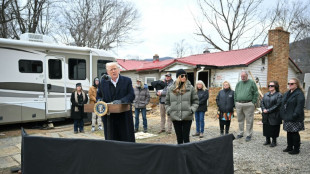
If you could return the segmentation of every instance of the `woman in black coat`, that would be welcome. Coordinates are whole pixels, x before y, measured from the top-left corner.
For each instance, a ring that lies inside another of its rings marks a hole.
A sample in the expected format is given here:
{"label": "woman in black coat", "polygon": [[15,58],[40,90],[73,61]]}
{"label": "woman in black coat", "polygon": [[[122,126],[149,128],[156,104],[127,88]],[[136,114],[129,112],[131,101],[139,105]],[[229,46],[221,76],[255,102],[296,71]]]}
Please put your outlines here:
{"label": "woman in black coat", "polygon": [[[268,86],[269,92],[265,93],[263,98],[261,102],[263,129],[263,136],[267,137],[266,138],[266,142],[262,145],[269,145],[270,143],[270,147],[275,147],[277,144],[276,138],[279,137],[280,130],[280,126],[282,122],[280,115],[280,108],[282,99],[282,95],[279,91],[279,85],[277,81],[271,81]],[[272,137],[272,142],[271,144],[270,137]]]}
{"label": "woman in black coat", "polygon": [[293,78],[288,82],[289,87],[289,91],[287,91],[284,95],[282,100],[281,115],[282,119],[284,120],[283,127],[284,130],[287,131],[287,148],[282,151],[284,152],[288,152],[293,155],[299,153],[300,145],[300,138],[299,131],[304,130],[304,112],[305,98],[298,79],[294,78]]}
{"label": "woman in black coat", "polygon": [[81,133],[84,133],[84,123],[83,118],[86,118],[88,114],[84,113],[84,103],[85,105],[88,101],[88,97],[82,89],[81,83],[77,83],[76,85],[76,89],[71,95],[71,104],[72,102],[71,109],[71,117],[74,121],[74,133],[77,134],[78,132],[78,128]]}
{"label": "woman in black coat", "polygon": [[225,130],[225,134],[228,134],[229,132],[230,125],[231,119],[233,116],[234,111],[233,108],[235,107],[234,102],[234,92],[235,91],[231,90],[230,85],[228,81],[224,81],[223,84],[223,90],[221,90],[218,94],[216,98],[216,102],[218,107],[219,113],[218,113],[220,129],[220,134],[223,135],[224,133],[224,127],[226,124]]}
{"label": "woman in black coat", "polygon": [[207,101],[209,97],[209,93],[203,81],[199,80],[200,81],[197,81],[195,89],[196,89],[199,100],[199,105],[195,113],[196,127],[196,133],[192,135],[194,136],[198,136],[201,138],[203,138],[204,128],[205,123],[204,122],[205,113],[207,110]]}

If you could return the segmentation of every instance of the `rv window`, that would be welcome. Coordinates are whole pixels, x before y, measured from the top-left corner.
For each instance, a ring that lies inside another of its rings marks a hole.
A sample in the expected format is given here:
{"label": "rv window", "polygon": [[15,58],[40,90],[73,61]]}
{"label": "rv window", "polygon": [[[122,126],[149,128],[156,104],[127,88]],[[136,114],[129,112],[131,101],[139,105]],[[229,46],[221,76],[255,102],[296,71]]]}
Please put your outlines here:
{"label": "rv window", "polygon": [[49,59],[48,61],[49,77],[51,79],[62,79],[62,61],[58,59]]}
{"label": "rv window", "polygon": [[43,72],[43,68],[42,61],[32,60],[19,60],[19,72],[24,73],[41,73]]}
{"label": "rv window", "polygon": [[111,62],[111,61],[102,60],[98,60],[97,63],[97,76],[100,77],[104,74],[106,74],[107,73],[106,68],[106,63]]}
{"label": "rv window", "polygon": [[69,79],[72,80],[85,80],[86,78],[86,61],[83,59],[69,59]]}

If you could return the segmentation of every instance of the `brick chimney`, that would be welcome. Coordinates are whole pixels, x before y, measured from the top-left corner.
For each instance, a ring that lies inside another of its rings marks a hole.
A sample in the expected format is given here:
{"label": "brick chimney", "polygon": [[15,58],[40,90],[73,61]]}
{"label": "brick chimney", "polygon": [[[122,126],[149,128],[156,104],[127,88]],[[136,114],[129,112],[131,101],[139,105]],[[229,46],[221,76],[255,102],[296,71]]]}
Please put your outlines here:
{"label": "brick chimney", "polygon": [[159,55],[157,54],[156,53],[153,57],[153,62],[158,61],[159,61]]}
{"label": "brick chimney", "polygon": [[269,30],[268,35],[268,44],[269,46],[273,46],[273,50],[269,56],[268,57],[268,65],[267,82],[272,81],[274,80],[279,82],[280,88],[280,92],[283,93],[288,90],[287,89],[288,76],[289,46],[289,39],[290,33],[286,31],[284,31],[282,27],[276,27],[275,29],[271,30]]}

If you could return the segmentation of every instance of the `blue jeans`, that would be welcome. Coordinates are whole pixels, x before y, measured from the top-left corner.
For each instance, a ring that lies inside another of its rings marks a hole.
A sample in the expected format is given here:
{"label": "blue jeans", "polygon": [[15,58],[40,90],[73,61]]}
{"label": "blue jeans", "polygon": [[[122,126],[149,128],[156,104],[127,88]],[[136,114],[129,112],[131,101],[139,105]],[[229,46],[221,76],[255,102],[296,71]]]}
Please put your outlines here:
{"label": "blue jeans", "polygon": [[199,111],[197,112],[195,112],[196,126],[196,132],[199,133],[204,133],[204,120],[205,112]]}
{"label": "blue jeans", "polygon": [[135,108],[135,129],[137,129],[138,131],[139,125],[139,115],[141,111],[142,114],[143,122],[143,126],[144,130],[147,130],[147,125],[146,112],[146,108]]}
{"label": "blue jeans", "polygon": [[78,132],[78,127],[81,133],[82,130],[83,131],[84,126],[84,122],[83,119],[74,119],[74,131],[77,132]]}

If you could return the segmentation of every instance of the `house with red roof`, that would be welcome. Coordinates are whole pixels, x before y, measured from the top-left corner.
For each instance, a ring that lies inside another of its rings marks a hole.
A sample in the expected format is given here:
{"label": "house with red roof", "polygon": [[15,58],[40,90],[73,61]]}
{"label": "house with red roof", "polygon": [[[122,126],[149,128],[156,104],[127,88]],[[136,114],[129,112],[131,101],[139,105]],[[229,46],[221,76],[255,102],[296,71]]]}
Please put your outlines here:
{"label": "house with red roof", "polygon": [[297,74],[302,72],[289,56],[289,33],[280,28],[276,28],[275,30],[270,30],[268,46],[261,46],[235,50],[194,55],[182,58],[159,61],[159,58],[156,54],[153,58],[153,61],[121,60],[122,59],[117,60],[122,69],[121,74],[131,77],[134,85],[137,78],[142,78],[149,86],[152,81],[163,79],[165,73],[169,72],[173,74],[173,78],[175,79],[175,72],[181,68],[187,71],[188,77],[192,84],[195,84],[197,80],[203,80],[207,87],[221,87],[224,81],[229,81],[233,90],[240,79],[240,72],[243,70],[249,71],[252,79],[255,80],[260,87],[266,87],[268,82],[272,80],[277,80],[280,84],[281,92],[285,91],[287,87],[287,81],[292,78],[297,76]]}

